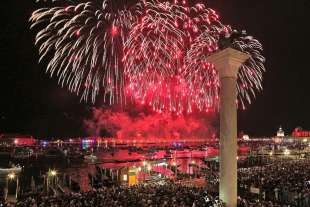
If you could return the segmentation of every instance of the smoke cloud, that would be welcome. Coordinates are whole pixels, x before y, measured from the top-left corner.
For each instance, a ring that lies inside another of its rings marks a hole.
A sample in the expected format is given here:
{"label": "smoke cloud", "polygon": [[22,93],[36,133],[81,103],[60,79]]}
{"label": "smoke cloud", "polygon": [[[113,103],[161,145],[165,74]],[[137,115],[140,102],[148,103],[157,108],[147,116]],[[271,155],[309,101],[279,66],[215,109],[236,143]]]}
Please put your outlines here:
{"label": "smoke cloud", "polygon": [[176,138],[209,138],[214,135],[217,131],[216,129],[217,121],[214,114],[185,115],[177,116],[170,113],[151,113],[135,111],[136,112],[119,112],[108,109],[108,110],[100,108],[93,108],[91,118],[84,121],[85,128],[89,135],[94,136],[100,136],[104,137],[107,136],[121,138],[165,138],[169,139]]}

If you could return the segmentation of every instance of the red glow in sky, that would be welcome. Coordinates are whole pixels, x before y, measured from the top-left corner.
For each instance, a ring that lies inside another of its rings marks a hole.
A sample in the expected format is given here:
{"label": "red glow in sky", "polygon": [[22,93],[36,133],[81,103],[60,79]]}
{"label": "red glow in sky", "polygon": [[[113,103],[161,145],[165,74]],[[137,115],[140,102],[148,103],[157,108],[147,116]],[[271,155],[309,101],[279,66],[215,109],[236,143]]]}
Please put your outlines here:
{"label": "red glow in sky", "polygon": [[110,110],[98,109],[94,108],[92,118],[84,121],[84,125],[87,131],[93,136],[101,136],[106,135],[101,133],[105,132],[109,133],[109,136],[121,138],[168,138],[166,139],[175,138],[210,138],[215,131],[216,119],[212,116],[215,114],[203,115],[192,115],[188,116],[182,115],[177,116],[172,113],[151,113],[149,114],[141,112],[133,115],[129,112],[113,112]]}

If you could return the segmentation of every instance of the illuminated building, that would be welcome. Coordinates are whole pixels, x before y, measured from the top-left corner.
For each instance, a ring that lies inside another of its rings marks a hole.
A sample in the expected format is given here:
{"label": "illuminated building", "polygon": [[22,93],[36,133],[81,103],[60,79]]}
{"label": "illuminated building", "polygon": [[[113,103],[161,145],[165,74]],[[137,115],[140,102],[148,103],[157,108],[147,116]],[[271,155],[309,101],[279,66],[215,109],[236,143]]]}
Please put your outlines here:
{"label": "illuminated building", "polygon": [[301,127],[297,127],[297,129],[296,127],[292,133],[292,136],[298,138],[310,137],[310,131],[303,130]]}
{"label": "illuminated building", "polygon": [[285,136],[285,132],[283,130],[281,126],[280,126],[277,132],[277,137],[284,137]]}
{"label": "illuminated building", "polygon": [[23,146],[27,146],[34,145],[36,142],[36,140],[30,135],[11,134],[0,134],[0,145],[8,145]]}

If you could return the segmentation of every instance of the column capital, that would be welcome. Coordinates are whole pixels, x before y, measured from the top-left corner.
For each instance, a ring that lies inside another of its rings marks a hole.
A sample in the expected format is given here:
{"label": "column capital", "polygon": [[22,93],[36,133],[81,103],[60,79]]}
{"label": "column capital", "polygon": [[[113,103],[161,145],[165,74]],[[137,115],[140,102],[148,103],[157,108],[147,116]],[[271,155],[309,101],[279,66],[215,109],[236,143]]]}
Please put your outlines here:
{"label": "column capital", "polygon": [[219,73],[220,78],[229,77],[237,78],[238,71],[240,67],[240,66],[251,56],[247,54],[231,48],[227,48],[225,49],[220,51],[210,56],[208,56],[206,60],[211,63],[214,64],[215,68]]}

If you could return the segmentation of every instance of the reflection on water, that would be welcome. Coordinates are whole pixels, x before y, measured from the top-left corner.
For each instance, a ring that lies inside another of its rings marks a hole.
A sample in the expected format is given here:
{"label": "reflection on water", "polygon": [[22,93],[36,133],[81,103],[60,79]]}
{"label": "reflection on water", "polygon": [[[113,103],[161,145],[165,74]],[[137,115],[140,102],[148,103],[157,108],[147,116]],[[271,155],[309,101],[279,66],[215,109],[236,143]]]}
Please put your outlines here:
{"label": "reflection on water", "polygon": [[[95,158],[97,159],[84,161],[83,163],[77,165],[73,165],[65,169],[64,168],[64,173],[70,175],[72,179],[80,184],[82,190],[86,191],[90,189],[89,174],[95,175],[96,171],[96,167],[111,171],[115,174],[115,179],[119,179],[119,176],[125,176],[119,173],[123,169],[127,169],[127,172],[134,168],[136,172],[137,179],[140,182],[146,179],[149,175],[150,171],[158,173],[164,177],[174,177],[178,173],[194,174],[200,170],[200,168],[206,168],[202,158],[216,156],[218,152],[215,148],[209,148],[204,150],[173,150],[171,151],[161,150],[150,153],[144,152],[134,152],[124,149],[111,152],[105,152],[99,151],[92,154],[97,157]],[[85,142],[83,146],[89,146]]]}

